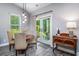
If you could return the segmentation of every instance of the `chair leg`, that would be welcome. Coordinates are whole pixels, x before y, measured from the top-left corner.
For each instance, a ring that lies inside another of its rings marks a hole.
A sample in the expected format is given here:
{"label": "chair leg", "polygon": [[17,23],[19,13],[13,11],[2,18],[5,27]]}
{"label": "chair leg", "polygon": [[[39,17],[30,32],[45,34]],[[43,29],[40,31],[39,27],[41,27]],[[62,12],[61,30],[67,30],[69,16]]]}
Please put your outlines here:
{"label": "chair leg", "polygon": [[16,57],[17,55],[17,49],[16,51]]}
{"label": "chair leg", "polygon": [[76,48],[74,49],[75,51],[75,57],[76,55]]}
{"label": "chair leg", "polygon": [[54,52],[54,42],[53,44],[53,54]]}
{"label": "chair leg", "polygon": [[11,51],[11,45],[9,45],[9,51]]}
{"label": "chair leg", "polygon": [[53,49],[53,54],[54,52],[54,47]]}
{"label": "chair leg", "polygon": [[54,54],[54,50],[58,48],[58,47],[57,43],[55,48],[53,43],[53,52]]}
{"label": "chair leg", "polygon": [[37,48],[37,42],[36,44],[36,50]]}
{"label": "chair leg", "polygon": [[26,55],[26,49],[25,51],[25,57]]}
{"label": "chair leg", "polygon": [[56,43],[56,48],[57,50],[58,46]]}
{"label": "chair leg", "polygon": [[15,45],[13,43],[13,49]]}

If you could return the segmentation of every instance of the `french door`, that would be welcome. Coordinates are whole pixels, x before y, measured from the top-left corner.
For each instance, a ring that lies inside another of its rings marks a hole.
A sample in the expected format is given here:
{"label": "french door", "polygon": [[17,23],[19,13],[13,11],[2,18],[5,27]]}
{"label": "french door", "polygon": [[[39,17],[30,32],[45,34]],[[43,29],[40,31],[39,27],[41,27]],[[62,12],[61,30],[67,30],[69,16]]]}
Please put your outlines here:
{"label": "french door", "polygon": [[37,34],[39,38],[38,41],[42,42],[43,43],[51,45],[51,41],[52,31],[52,26],[51,21],[52,23],[52,19],[51,15],[45,15],[37,17],[36,24],[36,28]]}

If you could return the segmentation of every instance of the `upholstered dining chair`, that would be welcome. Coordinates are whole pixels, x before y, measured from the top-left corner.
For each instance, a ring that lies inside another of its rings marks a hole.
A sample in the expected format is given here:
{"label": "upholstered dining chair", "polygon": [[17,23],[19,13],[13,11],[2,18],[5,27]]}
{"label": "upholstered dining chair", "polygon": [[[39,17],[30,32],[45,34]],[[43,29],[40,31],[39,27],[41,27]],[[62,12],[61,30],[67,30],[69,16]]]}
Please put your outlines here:
{"label": "upholstered dining chair", "polygon": [[21,31],[26,34],[26,39],[30,39],[28,42],[29,46],[31,44],[34,44],[36,47],[37,49],[37,38],[33,33],[31,30],[28,29]]}
{"label": "upholstered dining chair", "polygon": [[30,40],[29,44],[30,43],[31,44],[36,44],[37,43],[37,39],[33,34],[29,34]]}
{"label": "upholstered dining chair", "polygon": [[16,33],[15,36],[15,44],[16,56],[17,56],[18,51],[24,51],[24,52],[26,56],[26,51],[28,47],[28,43],[26,41],[26,35],[23,33]]}
{"label": "upholstered dining chair", "polygon": [[37,37],[32,34],[31,35],[31,41],[29,43],[31,44],[35,44],[37,50]]}
{"label": "upholstered dining chair", "polygon": [[37,38],[32,34],[28,34],[28,38],[31,40],[27,42],[30,44],[32,44],[36,45],[36,49],[37,47]]}
{"label": "upholstered dining chair", "polygon": [[9,48],[10,52],[12,47],[14,48],[14,40],[12,32],[8,31],[7,32],[9,44]]}

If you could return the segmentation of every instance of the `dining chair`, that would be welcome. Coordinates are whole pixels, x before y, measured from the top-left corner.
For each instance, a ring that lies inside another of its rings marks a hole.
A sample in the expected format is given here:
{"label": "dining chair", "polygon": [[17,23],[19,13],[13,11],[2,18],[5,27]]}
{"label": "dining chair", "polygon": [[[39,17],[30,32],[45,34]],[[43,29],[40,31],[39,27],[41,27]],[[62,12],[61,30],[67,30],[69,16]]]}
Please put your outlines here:
{"label": "dining chair", "polygon": [[29,46],[30,45],[34,45],[37,49],[37,38],[32,34],[28,34],[28,36],[30,40],[31,41],[28,41]]}
{"label": "dining chair", "polygon": [[23,33],[16,33],[15,36],[15,44],[16,56],[18,55],[16,54],[20,51],[24,51],[24,52],[26,56],[26,51],[28,47],[28,42],[26,42],[26,35]]}
{"label": "dining chair", "polygon": [[14,48],[14,40],[12,32],[8,31],[7,32],[9,44],[9,48],[10,52],[12,47]]}
{"label": "dining chair", "polygon": [[31,38],[30,44],[35,44],[37,50],[37,36],[36,38],[33,34],[32,36],[32,40]]}
{"label": "dining chair", "polygon": [[[25,35],[29,37],[30,41],[28,41],[29,46],[30,44],[34,44],[36,47],[37,49],[37,37],[31,32],[33,31],[28,30],[24,30],[23,33],[27,34]],[[26,37],[26,39],[27,39],[27,38]]]}

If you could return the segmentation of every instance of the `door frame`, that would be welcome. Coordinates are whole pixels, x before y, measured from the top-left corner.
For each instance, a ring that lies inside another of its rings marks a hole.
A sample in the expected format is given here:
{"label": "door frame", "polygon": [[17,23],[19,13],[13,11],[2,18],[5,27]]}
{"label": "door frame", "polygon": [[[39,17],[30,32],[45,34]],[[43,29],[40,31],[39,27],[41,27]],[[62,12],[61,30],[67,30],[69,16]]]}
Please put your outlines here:
{"label": "door frame", "polygon": [[53,47],[52,43],[53,41],[53,37],[52,39],[53,34],[52,30],[53,32],[52,28],[53,26],[52,25],[53,21],[52,23],[53,19],[52,21],[53,16],[52,12],[50,13],[44,14],[37,16],[36,20],[37,19],[41,18],[39,19],[46,17],[50,17],[50,41],[49,45],[52,47]]}

